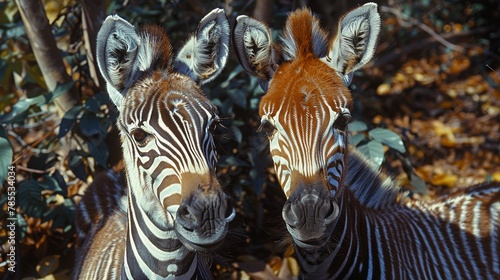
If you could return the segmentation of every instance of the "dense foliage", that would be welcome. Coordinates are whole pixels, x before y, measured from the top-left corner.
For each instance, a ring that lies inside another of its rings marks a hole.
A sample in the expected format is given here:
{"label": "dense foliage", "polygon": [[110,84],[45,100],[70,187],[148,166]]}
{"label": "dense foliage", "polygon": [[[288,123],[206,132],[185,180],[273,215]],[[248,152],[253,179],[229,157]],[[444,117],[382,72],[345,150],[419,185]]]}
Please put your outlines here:
{"label": "dense foliage", "polygon": [[[355,75],[352,86],[355,122],[351,124],[352,142],[378,166],[387,171],[415,195],[414,199],[424,199],[445,192],[450,188],[488,180],[500,180],[500,32],[498,28],[500,8],[496,1],[421,1],[379,2],[382,19],[382,32],[376,57],[370,65]],[[83,1],[65,0],[45,2],[46,13],[67,71],[73,81],[49,91],[31,48],[15,2],[11,0],[0,3],[0,143],[0,181],[4,186],[0,191],[0,225],[0,273],[6,273],[9,248],[7,225],[9,221],[8,202],[9,170],[15,169],[17,261],[23,268],[21,277],[53,277],[66,280],[71,270],[74,253],[74,218],[75,206],[96,173],[113,168],[121,171],[119,140],[114,124],[117,112],[110,104],[106,92],[92,76],[82,26]],[[218,108],[224,124],[218,130],[219,153],[218,174],[221,184],[231,196],[238,214],[231,226],[231,233],[226,243],[214,257],[213,272],[221,278],[251,276],[257,279],[267,279],[274,275],[296,275],[297,269],[281,217],[284,198],[277,183],[268,153],[266,136],[256,132],[259,125],[258,104],[263,92],[257,80],[246,75],[233,55],[221,76],[202,88]],[[180,46],[205,13],[216,7],[225,7],[232,23],[237,15],[254,13],[255,1],[227,1],[109,0],[106,6],[106,14],[116,13],[136,25],[155,23],[164,27],[176,48]],[[355,4],[348,1],[309,1],[308,5],[320,16],[325,27],[335,31],[338,17]],[[273,14],[269,22],[277,37],[288,12],[296,8],[295,1],[267,1]],[[70,88],[80,97],[78,104],[64,114],[62,118],[58,115],[53,100]]]}

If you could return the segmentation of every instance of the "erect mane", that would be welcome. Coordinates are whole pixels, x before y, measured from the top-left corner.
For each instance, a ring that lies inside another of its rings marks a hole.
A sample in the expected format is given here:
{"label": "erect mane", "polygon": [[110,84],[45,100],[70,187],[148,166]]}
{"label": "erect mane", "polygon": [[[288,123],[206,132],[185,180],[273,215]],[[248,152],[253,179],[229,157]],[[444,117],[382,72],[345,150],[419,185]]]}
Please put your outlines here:
{"label": "erect mane", "polygon": [[282,44],[282,52],[283,58],[287,61],[293,60],[295,58],[304,56],[308,54],[313,54],[319,58],[326,55],[328,44],[326,32],[321,28],[319,20],[312,13],[309,9],[305,8],[293,12],[289,15],[281,38]]}
{"label": "erect mane", "polygon": [[139,34],[143,39],[143,44],[140,48],[138,54],[138,58],[140,62],[144,69],[161,70],[167,70],[170,66],[172,59],[172,48],[168,37],[165,30],[161,26],[151,25],[147,24],[142,27]]}
{"label": "erect mane", "polygon": [[371,163],[353,147],[349,147],[347,162],[347,170],[345,171],[346,175],[344,183],[353,193],[360,203],[367,208],[378,209],[393,205],[398,204],[402,201],[405,195],[400,192],[401,188],[388,176],[380,172],[375,170]]}

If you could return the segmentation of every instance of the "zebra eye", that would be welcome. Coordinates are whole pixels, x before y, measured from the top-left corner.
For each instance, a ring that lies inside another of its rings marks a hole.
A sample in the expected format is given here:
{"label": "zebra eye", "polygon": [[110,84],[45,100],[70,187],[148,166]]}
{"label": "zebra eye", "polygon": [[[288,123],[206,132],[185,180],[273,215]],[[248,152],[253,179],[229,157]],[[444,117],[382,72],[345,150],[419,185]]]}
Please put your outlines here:
{"label": "zebra eye", "polygon": [[261,123],[261,124],[257,130],[257,132],[261,132],[265,134],[269,137],[273,136],[273,135],[276,130],[276,129],[269,121],[265,120],[264,119]]}
{"label": "zebra eye", "polygon": [[335,120],[334,125],[335,128],[340,130],[345,131],[347,126],[351,119],[351,117],[350,113],[343,113]]}
{"label": "zebra eye", "polygon": [[144,129],[137,128],[132,131],[131,134],[134,139],[139,146],[144,146],[147,144],[148,140],[152,135],[143,130]]}

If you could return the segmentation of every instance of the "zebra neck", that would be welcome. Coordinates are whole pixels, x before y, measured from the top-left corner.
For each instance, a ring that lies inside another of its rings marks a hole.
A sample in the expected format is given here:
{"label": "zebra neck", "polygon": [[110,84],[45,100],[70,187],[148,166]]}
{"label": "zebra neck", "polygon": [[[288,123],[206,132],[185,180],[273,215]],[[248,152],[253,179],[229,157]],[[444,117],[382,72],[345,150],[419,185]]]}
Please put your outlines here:
{"label": "zebra neck", "polygon": [[347,158],[347,167],[345,173],[344,185],[350,189],[360,204],[368,208],[375,209],[382,209],[397,204],[406,195],[400,192],[400,187],[389,177],[379,170],[373,167],[373,164],[367,160],[364,156],[353,147],[349,147],[349,152]]}
{"label": "zebra neck", "polygon": [[175,231],[173,222],[161,224],[155,221],[151,214],[138,205],[138,201],[131,190],[128,193],[128,219],[127,238],[122,274],[122,279],[160,279],[165,278],[186,279],[190,279],[198,273],[198,259],[195,253],[188,250],[178,239]]}
{"label": "zebra neck", "polygon": [[339,199],[339,215],[329,241],[326,245],[313,250],[305,250],[295,245],[297,254],[298,261],[301,266],[301,272],[305,279],[342,279],[351,278],[359,273],[364,269],[362,264],[364,261],[362,258],[364,249],[366,246],[366,240],[361,239],[357,239],[358,234],[356,231],[366,226],[365,214],[361,213],[366,210],[358,201],[353,193],[346,188],[342,193]]}

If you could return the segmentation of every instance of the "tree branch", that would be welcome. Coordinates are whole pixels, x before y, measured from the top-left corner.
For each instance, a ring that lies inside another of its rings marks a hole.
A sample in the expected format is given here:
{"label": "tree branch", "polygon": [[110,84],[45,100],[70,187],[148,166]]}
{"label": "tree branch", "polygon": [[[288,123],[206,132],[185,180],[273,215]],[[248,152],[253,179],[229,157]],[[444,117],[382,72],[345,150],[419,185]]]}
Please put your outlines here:
{"label": "tree branch", "polygon": [[[393,61],[399,59],[403,59],[409,54],[427,47],[436,42],[436,38],[430,37],[415,43],[407,45],[404,47],[392,50],[385,55],[379,57],[373,60],[366,65],[365,68],[375,67],[379,67],[383,65],[389,64]],[[495,26],[487,26],[455,33],[447,33],[442,35],[441,37],[446,40],[459,38],[460,37],[465,37],[480,34],[484,34],[495,30]]]}
{"label": "tree branch", "polygon": [[274,0],[256,0],[255,8],[254,8],[253,12],[253,16],[254,18],[263,22],[269,25],[272,17]]}
{"label": "tree branch", "polygon": [[[53,91],[58,84],[65,84],[73,81],[66,71],[60,52],[57,46],[41,0],[15,0],[17,5],[32,49],[37,62],[40,68],[49,91]],[[73,107],[77,102],[77,98],[71,95],[72,88],[55,99],[55,103],[57,107],[59,115],[62,117],[64,113]]]}
{"label": "tree branch", "polygon": [[[436,41],[440,43],[446,47],[453,50],[463,53],[466,52],[464,48],[453,44],[444,39],[444,38],[429,27],[416,19],[410,16],[404,16],[400,10],[396,8],[385,6],[380,6],[380,12],[387,12],[391,13],[396,16],[400,25],[407,28],[412,26],[416,26],[422,30],[430,35]],[[404,17],[406,17],[406,20],[409,21],[409,25],[405,20]]]}

